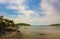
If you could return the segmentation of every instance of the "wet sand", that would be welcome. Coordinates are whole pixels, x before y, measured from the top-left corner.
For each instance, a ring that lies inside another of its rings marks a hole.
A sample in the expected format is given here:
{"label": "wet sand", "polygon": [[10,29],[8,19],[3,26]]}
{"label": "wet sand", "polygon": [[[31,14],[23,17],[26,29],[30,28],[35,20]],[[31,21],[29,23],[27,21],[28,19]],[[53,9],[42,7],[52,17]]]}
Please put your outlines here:
{"label": "wet sand", "polygon": [[37,29],[30,27],[22,27],[18,30],[20,30],[23,36],[22,39],[60,39],[60,30],[55,30],[55,29],[50,27],[46,29]]}

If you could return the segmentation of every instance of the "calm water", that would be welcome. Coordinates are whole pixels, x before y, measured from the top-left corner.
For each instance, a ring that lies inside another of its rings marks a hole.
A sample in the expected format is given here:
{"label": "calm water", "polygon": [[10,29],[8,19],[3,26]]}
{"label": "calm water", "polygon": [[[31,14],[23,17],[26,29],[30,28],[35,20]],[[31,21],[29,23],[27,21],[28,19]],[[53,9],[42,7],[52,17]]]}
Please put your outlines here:
{"label": "calm water", "polygon": [[19,29],[21,32],[23,36],[23,38],[21,39],[60,39],[60,27],[58,26],[27,26],[29,27],[26,26],[24,27],[20,27]]}

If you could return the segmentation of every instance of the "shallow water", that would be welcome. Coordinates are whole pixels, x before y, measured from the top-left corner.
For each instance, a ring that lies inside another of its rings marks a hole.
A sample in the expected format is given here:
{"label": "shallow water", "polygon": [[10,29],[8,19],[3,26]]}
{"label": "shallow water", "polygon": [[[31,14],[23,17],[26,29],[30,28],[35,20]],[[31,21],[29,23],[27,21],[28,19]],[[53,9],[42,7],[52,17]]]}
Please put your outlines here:
{"label": "shallow water", "polygon": [[21,39],[60,39],[60,27],[58,26],[27,26],[23,27],[20,27],[19,29],[21,32],[23,36],[23,38]]}

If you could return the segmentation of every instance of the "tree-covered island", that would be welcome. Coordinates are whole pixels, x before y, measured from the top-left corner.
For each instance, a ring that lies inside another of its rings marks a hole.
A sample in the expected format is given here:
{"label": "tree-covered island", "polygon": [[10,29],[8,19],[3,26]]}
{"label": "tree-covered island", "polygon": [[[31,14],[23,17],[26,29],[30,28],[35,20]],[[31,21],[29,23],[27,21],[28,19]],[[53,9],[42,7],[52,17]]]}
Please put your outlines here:
{"label": "tree-covered island", "polygon": [[47,25],[50,26],[60,26],[60,24],[49,24],[51,25]]}
{"label": "tree-covered island", "polygon": [[18,26],[32,26],[30,24],[24,23],[18,23],[14,25]]}

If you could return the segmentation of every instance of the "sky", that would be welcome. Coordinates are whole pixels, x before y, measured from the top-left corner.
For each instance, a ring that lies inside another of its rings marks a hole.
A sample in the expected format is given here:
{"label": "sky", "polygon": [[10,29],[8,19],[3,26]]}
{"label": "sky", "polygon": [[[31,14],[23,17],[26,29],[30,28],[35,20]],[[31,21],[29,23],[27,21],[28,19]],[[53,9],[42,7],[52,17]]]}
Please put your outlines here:
{"label": "sky", "polygon": [[60,23],[60,0],[0,0],[0,16],[3,15],[4,17],[12,20],[16,23],[28,23],[34,25],[42,25],[53,24]]}

